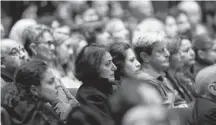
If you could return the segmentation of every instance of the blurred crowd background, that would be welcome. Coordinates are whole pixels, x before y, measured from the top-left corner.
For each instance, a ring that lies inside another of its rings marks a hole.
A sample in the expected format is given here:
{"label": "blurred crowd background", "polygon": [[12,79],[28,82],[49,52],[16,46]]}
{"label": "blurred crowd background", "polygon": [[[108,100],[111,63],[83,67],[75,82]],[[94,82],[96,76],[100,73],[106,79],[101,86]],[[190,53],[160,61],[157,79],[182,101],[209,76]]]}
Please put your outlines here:
{"label": "blurred crowd background", "polygon": [[139,1],[94,1],[78,0],[76,1],[1,1],[1,99],[1,121],[3,125],[93,125],[216,125],[216,5],[216,1],[151,1],[147,0]]}

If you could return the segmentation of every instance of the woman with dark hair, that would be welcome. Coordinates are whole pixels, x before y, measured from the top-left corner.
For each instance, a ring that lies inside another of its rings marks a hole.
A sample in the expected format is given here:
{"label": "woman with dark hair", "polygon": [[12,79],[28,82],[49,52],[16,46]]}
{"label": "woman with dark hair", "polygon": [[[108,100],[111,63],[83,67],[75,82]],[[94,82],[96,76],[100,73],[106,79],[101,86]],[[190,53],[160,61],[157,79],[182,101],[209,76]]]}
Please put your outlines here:
{"label": "woman with dark hair", "polygon": [[52,69],[45,62],[38,60],[32,60],[28,62],[20,66],[20,67],[17,71],[15,78],[15,84],[9,84],[3,88],[2,89],[2,94],[1,98],[2,102],[1,106],[7,111],[10,117],[12,125],[58,125],[63,124],[57,114],[54,110],[49,104],[50,103],[57,100],[57,82],[56,77]]}
{"label": "woman with dark hair", "polygon": [[188,86],[186,81],[181,81],[179,80],[183,78],[178,76],[180,75],[178,74],[183,74],[182,68],[183,69],[185,63],[189,62],[187,61],[185,61],[186,56],[185,55],[183,49],[184,51],[184,48],[183,39],[179,38],[180,37],[176,37],[174,38],[169,38],[167,39],[168,45],[168,50],[170,53],[170,66],[167,71],[166,74],[166,76],[170,82],[171,82],[174,89],[177,90],[179,96],[183,99],[188,103],[192,102],[194,98],[192,93]]}
{"label": "woman with dark hair", "polygon": [[117,67],[117,69],[115,73],[115,79],[120,81],[126,77],[130,77],[137,78],[140,73],[141,73],[140,70],[141,66],[136,57],[131,47],[128,43],[122,42],[114,42],[116,43],[112,43],[109,47],[109,51],[113,58],[113,61],[114,63]]}
{"label": "woman with dark hair", "polygon": [[112,61],[112,57],[108,51],[103,46],[96,44],[91,44],[84,47],[79,54],[75,62],[75,75],[78,79],[84,83],[81,86],[78,90],[76,97],[79,102],[84,105],[89,107],[99,114],[99,115],[103,117],[104,122],[108,124],[112,124],[112,119],[110,114],[110,110],[108,101],[108,97],[112,94],[113,90],[112,84],[115,80],[114,73],[116,69],[116,67],[113,63]]}

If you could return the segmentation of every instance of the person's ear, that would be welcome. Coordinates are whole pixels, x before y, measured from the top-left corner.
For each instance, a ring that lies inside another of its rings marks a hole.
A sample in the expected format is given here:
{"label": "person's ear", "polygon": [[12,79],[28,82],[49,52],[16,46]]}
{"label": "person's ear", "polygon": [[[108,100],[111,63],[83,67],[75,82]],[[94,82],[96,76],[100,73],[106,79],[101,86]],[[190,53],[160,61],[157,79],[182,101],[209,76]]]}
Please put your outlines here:
{"label": "person's ear", "polygon": [[208,89],[210,93],[216,96],[216,81],[212,83],[211,82],[208,86]]}
{"label": "person's ear", "polygon": [[33,55],[37,55],[36,46],[36,44],[35,43],[31,43],[29,46],[30,50],[31,51]]}
{"label": "person's ear", "polygon": [[149,57],[147,53],[143,52],[141,52],[140,55],[140,57],[144,63],[149,63]]}
{"label": "person's ear", "polygon": [[205,57],[205,52],[201,50],[198,50],[197,52],[198,56],[200,59],[204,59]]}
{"label": "person's ear", "polygon": [[38,96],[38,89],[35,85],[31,85],[30,87],[30,91],[34,96]]}

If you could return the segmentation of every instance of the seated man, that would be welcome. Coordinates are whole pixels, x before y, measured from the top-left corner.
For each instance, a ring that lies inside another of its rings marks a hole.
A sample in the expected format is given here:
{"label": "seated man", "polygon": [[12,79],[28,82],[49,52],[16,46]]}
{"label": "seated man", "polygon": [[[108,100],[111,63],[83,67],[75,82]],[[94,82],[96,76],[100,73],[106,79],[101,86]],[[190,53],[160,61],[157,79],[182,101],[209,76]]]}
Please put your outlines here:
{"label": "seated man", "polygon": [[193,70],[195,77],[199,71],[204,68],[211,65],[216,63],[216,41],[211,38],[208,34],[200,34],[202,35],[198,35],[194,38],[193,45],[193,46],[195,53],[196,56],[195,57],[196,62],[193,68],[194,72]]}
{"label": "seated man", "polygon": [[167,49],[166,46],[165,37],[162,35],[155,32],[148,32],[137,39],[139,40],[135,42],[135,52],[142,66],[142,70],[147,73],[153,77],[153,81],[152,82],[159,90],[163,98],[165,104],[169,106],[174,106],[172,105],[177,103],[178,97],[175,90],[165,76],[164,70],[166,70],[169,66],[169,60],[170,54]]}
{"label": "seated man", "polygon": [[8,39],[4,39],[2,40],[1,41],[1,80],[3,83],[12,82],[14,81],[14,77],[13,79],[16,70],[21,64],[25,62],[29,59],[28,54],[22,45],[19,45],[16,41]]}

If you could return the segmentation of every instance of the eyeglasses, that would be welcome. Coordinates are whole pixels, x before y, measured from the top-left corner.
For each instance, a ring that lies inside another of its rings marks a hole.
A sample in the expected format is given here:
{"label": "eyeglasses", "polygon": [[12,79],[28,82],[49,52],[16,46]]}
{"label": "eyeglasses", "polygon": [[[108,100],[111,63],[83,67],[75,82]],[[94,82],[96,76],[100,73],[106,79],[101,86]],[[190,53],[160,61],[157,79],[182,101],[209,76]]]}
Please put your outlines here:
{"label": "eyeglasses", "polygon": [[10,52],[4,56],[0,58],[5,58],[7,56],[15,56],[21,54],[21,52],[25,52],[25,49],[22,47],[18,47],[20,48],[12,48]]}

